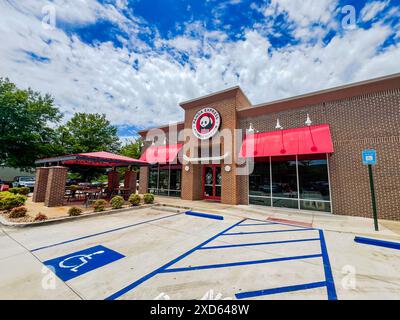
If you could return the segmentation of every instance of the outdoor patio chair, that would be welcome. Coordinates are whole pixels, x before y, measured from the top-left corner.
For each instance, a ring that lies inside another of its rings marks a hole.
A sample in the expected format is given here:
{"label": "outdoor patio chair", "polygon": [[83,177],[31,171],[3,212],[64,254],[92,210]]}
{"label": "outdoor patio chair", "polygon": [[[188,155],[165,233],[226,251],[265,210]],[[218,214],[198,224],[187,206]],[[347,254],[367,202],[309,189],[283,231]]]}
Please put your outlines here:
{"label": "outdoor patio chair", "polygon": [[64,200],[65,198],[67,202],[70,202],[72,199],[74,195],[73,194],[72,190],[68,189],[66,191],[65,189]]}

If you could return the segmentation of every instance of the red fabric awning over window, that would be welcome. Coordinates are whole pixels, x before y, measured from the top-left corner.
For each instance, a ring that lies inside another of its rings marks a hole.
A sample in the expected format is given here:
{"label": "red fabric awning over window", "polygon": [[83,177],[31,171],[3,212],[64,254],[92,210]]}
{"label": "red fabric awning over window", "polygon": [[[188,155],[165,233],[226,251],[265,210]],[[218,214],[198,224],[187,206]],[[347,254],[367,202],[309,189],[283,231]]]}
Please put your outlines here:
{"label": "red fabric awning over window", "polygon": [[268,132],[247,135],[243,143],[240,156],[245,158],[260,157],[295,155],[302,155],[313,154],[330,153],[334,152],[329,125],[317,125],[319,126],[314,126]]}
{"label": "red fabric awning over window", "polygon": [[153,164],[159,163],[162,164],[173,163],[177,157],[183,146],[182,144],[175,144],[173,145],[151,146],[145,150],[140,159],[141,160]]}

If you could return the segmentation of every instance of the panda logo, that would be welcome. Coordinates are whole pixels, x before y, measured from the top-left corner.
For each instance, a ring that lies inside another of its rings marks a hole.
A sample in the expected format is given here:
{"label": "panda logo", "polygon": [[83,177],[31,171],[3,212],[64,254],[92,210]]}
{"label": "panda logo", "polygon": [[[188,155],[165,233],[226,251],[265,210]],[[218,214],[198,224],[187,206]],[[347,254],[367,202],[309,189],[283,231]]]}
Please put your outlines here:
{"label": "panda logo", "polygon": [[211,117],[207,115],[204,115],[200,120],[200,126],[202,131],[205,130],[209,131],[210,130],[213,128],[213,121]]}
{"label": "panda logo", "polygon": [[215,109],[211,108],[204,108],[196,113],[192,121],[192,130],[194,134],[198,139],[205,140],[210,138],[214,136],[218,131],[221,123],[220,114]]}

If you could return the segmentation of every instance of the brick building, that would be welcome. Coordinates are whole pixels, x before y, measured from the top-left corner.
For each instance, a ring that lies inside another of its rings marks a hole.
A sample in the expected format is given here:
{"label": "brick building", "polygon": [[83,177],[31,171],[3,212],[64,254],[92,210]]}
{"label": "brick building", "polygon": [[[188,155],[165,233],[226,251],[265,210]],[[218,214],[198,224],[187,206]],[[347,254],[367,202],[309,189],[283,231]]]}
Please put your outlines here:
{"label": "brick building", "polygon": [[152,163],[152,167],[142,167],[140,173],[140,193],[151,192],[162,195],[179,197],[190,200],[210,200],[230,204],[250,204],[325,212],[333,214],[372,217],[371,201],[367,168],[362,164],[361,155],[363,149],[377,149],[378,161],[374,169],[378,209],[380,218],[400,221],[400,74],[390,76],[371,80],[264,104],[252,105],[240,88],[236,87],[179,104],[185,111],[184,121],[174,125],[139,132],[146,142],[141,160]]}

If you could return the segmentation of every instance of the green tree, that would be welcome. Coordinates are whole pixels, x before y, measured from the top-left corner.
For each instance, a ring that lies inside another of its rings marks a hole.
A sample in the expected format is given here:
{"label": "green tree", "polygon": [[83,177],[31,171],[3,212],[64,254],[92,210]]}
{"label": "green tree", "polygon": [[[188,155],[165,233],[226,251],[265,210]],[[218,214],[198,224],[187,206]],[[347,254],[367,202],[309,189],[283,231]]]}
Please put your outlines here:
{"label": "green tree", "polygon": [[18,89],[17,86],[6,78],[0,78],[0,164],[21,169],[33,167],[35,159],[52,156],[60,151],[58,144],[53,143],[56,137],[53,128],[57,122],[61,121],[62,115],[54,105],[54,99],[49,95],[43,95],[30,89],[24,90]]}
{"label": "green tree", "polygon": [[138,138],[134,140],[133,140],[126,144],[122,147],[119,153],[122,155],[136,159],[139,159],[141,155],[143,139],[142,138]]}
{"label": "green tree", "polygon": [[120,143],[116,127],[111,125],[104,114],[93,114],[77,113],[64,125],[59,127],[58,134],[60,147],[65,150],[65,153],[72,154],[87,152],[95,152],[100,151],[117,152],[120,148]]}
{"label": "green tree", "polygon": [[[63,154],[73,154],[89,152],[96,152],[100,151],[117,152],[120,150],[120,143],[116,127],[111,125],[104,114],[96,114],[76,113],[66,124],[59,127],[58,131],[58,136],[59,150],[63,150]],[[105,172],[104,168],[89,167],[81,166],[70,167],[71,172],[79,175],[79,177],[85,181],[92,181],[101,177]]]}

